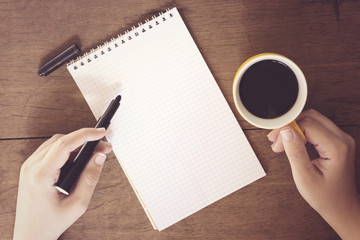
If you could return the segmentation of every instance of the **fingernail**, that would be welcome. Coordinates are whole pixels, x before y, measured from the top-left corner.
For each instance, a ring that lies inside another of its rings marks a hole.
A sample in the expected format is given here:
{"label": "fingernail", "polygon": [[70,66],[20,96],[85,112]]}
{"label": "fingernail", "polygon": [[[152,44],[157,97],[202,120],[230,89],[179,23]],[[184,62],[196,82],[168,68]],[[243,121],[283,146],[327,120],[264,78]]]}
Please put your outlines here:
{"label": "fingernail", "polygon": [[293,139],[294,137],[294,136],[291,130],[287,129],[285,130],[280,131],[280,132],[282,139],[282,140],[287,141],[289,141]]}
{"label": "fingernail", "polygon": [[95,163],[100,166],[102,166],[104,164],[106,157],[106,155],[101,153],[97,153],[97,156],[95,158]]}
{"label": "fingernail", "polygon": [[96,128],[97,131],[105,131],[105,128],[103,127],[101,128]]}
{"label": "fingernail", "polygon": [[267,136],[268,140],[269,139],[273,132],[272,130]]}

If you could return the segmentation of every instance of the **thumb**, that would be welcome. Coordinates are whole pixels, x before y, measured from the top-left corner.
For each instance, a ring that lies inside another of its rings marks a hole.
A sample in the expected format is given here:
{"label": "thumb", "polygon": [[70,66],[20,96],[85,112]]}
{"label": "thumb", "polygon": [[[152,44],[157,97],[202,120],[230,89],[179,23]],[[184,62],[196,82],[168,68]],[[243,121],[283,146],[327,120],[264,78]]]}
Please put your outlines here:
{"label": "thumb", "polygon": [[311,162],[305,146],[305,144],[300,134],[293,128],[288,126],[280,130],[281,140],[284,146],[285,151],[287,156],[290,163],[294,178],[297,178],[306,175],[312,175],[315,171],[314,167]]}
{"label": "thumb", "polygon": [[[79,178],[77,183],[69,197],[68,202],[70,200],[71,204],[76,206],[80,204],[81,210],[85,211],[89,204],[93,193],[98,182],[100,178],[101,173],[106,157],[104,153],[96,152],[87,164],[84,170]],[[74,201],[77,202],[78,203],[74,203]]]}

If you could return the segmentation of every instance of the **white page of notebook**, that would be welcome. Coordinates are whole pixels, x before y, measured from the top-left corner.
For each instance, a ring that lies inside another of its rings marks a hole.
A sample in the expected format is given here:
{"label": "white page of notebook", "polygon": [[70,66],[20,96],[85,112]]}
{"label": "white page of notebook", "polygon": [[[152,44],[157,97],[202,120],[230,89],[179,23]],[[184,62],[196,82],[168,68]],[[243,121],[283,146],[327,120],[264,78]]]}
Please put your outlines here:
{"label": "white page of notebook", "polygon": [[[162,230],[231,193],[264,176],[265,174],[260,164],[187,29],[175,7],[162,15],[129,32],[92,52],[82,59],[68,65],[69,70],[80,89],[96,118],[101,116],[112,99],[121,94],[122,98],[120,107],[113,120],[106,136],[113,146],[113,150],[154,227],[158,230]],[[120,44],[122,39],[126,40],[124,44]],[[135,37],[135,31],[140,34]],[[146,31],[142,32],[143,27]]]}

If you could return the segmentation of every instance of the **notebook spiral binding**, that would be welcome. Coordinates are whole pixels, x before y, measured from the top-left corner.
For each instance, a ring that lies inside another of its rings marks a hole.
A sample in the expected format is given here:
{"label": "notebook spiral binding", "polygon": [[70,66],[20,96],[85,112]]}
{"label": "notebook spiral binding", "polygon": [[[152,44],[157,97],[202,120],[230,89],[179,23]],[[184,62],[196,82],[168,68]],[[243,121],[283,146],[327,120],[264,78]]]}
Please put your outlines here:
{"label": "notebook spiral binding", "polygon": [[80,67],[95,60],[119,47],[129,41],[140,36],[140,35],[144,34],[148,31],[150,31],[155,27],[166,21],[168,19],[174,16],[169,7],[164,14],[164,12],[160,12],[157,17],[155,14],[150,21],[148,18],[144,23],[140,22],[137,27],[133,26],[130,30],[125,31],[124,34],[120,34],[116,37],[110,39],[110,41],[106,41],[101,45],[99,45],[95,48],[94,48],[75,59],[70,61],[67,66],[73,65],[73,69],[76,70]]}

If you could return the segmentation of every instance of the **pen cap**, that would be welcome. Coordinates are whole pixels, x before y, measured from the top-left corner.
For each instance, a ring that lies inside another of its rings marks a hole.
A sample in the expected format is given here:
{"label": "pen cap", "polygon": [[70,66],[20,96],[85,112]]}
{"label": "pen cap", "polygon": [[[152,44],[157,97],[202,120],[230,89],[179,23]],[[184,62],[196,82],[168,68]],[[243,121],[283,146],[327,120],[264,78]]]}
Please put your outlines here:
{"label": "pen cap", "polygon": [[77,45],[73,44],[48,62],[39,68],[38,73],[41,76],[46,76],[64,64],[70,61],[71,60],[76,58],[81,55],[81,53]]}

